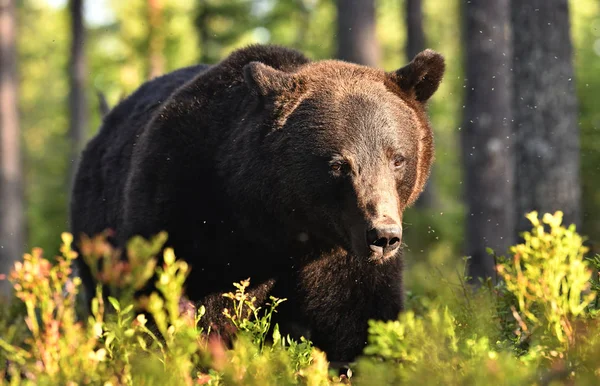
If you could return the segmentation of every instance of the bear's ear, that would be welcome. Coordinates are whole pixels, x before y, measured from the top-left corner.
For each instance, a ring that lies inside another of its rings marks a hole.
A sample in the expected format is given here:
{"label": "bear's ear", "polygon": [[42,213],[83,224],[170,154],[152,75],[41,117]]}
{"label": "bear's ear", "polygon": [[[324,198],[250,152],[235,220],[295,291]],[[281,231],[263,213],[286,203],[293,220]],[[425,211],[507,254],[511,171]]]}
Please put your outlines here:
{"label": "bear's ear", "polygon": [[393,72],[388,74],[394,82],[403,90],[420,102],[425,103],[433,95],[440,85],[445,69],[445,62],[443,56],[430,49],[418,53],[409,64]]}
{"label": "bear's ear", "polygon": [[250,89],[251,90],[261,96],[267,96],[277,94],[281,91],[285,90],[289,90],[293,82],[293,75],[273,68],[260,62],[252,62],[244,66],[243,71],[244,79]]}

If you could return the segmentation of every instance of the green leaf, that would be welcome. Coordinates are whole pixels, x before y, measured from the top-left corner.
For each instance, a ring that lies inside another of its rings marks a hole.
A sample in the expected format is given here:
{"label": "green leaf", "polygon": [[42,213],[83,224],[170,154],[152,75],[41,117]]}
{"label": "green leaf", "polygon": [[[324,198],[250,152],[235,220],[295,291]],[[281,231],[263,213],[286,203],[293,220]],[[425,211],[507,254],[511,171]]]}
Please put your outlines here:
{"label": "green leaf", "polygon": [[275,324],[273,334],[273,346],[277,346],[281,341],[281,335],[279,329],[278,324]]}
{"label": "green leaf", "polygon": [[116,311],[120,313],[120,307],[119,302],[116,298],[112,297],[109,296],[108,299],[109,301]]}

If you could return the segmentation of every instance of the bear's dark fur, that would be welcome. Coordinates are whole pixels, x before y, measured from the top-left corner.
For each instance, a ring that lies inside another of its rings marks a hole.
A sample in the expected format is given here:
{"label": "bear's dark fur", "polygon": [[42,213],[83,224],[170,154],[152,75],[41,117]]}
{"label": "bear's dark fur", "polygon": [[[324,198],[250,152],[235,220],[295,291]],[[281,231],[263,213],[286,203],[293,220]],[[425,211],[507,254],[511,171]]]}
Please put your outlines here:
{"label": "bear's dark fur", "polygon": [[[275,318],[284,332],[306,335],[334,361],[352,360],[364,348],[368,319],[394,319],[403,308],[402,263],[400,251],[402,212],[419,196],[429,172],[433,154],[432,132],[425,114],[425,104],[438,87],[444,71],[444,58],[429,49],[419,54],[410,64],[392,73],[339,61],[311,62],[299,52],[275,46],[252,46],[236,51],[218,65],[189,67],[150,81],[107,114],[99,133],[85,148],[72,195],[71,221],[73,234],[95,234],[112,227],[120,246],[133,235],[149,236],[166,229],[177,256],[188,261],[193,269],[186,288],[188,298],[207,307],[206,323],[223,324],[221,312],[227,302],[219,294],[232,290],[232,282],[251,277],[251,292],[263,303],[271,295],[286,299]],[[88,269],[80,266],[86,287],[93,287]]]}

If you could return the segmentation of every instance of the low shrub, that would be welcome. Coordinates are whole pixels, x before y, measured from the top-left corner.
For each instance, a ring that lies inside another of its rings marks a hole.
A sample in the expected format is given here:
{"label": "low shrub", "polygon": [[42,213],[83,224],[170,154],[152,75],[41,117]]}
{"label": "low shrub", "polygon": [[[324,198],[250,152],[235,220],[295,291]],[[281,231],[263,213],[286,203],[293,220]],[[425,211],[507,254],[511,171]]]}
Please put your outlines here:
{"label": "low shrub", "polygon": [[[485,385],[492,384],[597,384],[600,373],[600,323],[598,303],[600,256],[588,258],[584,240],[572,226],[563,227],[561,213],[543,215],[541,221],[535,212],[528,215],[533,230],[523,234],[523,242],[511,248],[509,256],[495,256],[500,280],[493,286],[489,280],[476,288],[468,286],[469,278],[461,273],[441,279],[440,293],[412,294],[408,300],[409,309],[393,321],[370,321],[368,343],[362,356],[351,366],[355,374],[351,380],[330,369],[325,355],[304,338],[298,341],[282,336],[272,319],[283,299],[271,298],[268,304],[259,307],[247,292],[250,280],[234,283],[234,291],[224,295],[232,301],[224,313],[235,331],[231,346],[217,335],[198,327],[205,308],[194,306],[184,298],[183,284],[189,272],[188,264],[175,258],[173,250],[167,248],[158,260],[167,235],[162,233],[150,240],[135,238],[128,244],[126,260],[106,242],[106,234],[82,241],[81,251],[99,282],[89,315],[78,318],[77,299],[81,283],[71,272],[73,259],[79,258],[71,248],[73,238],[65,233],[62,237],[61,255],[52,265],[37,248],[16,264],[10,278],[14,286],[16,301],[0,310],[0,383],[43,385],[65,384],[140,385],[323,385],[346,384],[366,385],[435,384]],[[133,296],[150,280],[154,281],[156,291],[144,297]]]}

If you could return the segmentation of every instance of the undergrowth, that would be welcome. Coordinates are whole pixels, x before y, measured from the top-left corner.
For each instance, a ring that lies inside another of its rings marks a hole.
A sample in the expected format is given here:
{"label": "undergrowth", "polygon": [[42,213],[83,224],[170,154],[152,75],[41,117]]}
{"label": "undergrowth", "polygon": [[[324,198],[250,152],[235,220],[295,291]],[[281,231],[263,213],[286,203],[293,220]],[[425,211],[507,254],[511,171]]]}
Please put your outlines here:
{"label": "undergrowth", "polygon": [[[535,212],[528,215],[533,229],[523,234],[523,242],[511,248],[509,256],[495,256],[500,279],[497,286],[485,281],[475,290],[463,273],[440,279],[440,292],[423,296],[412,294],[407,301],[408,309],[392,321],[370,321],[368,343],[363,353],[352,366],[355,376],[350,380],[330,369],[325,354],[305,339],[298,341],[282,335],[272,321],[283,299],[271,298],[267,304],[259,305],[247,292],[250,280],[234,283],[233,292],[225,294],[231,305],[223,311],[235,332],[232,344],[228,345],[217,335],[199,327],[206,309],[192,305],[184,296],[183,285],[189,273],[188,265],[167,248],[158,260],[167,235],[161,234],[150,240],[135,238],[128,244],[126,260],[106,242],[106,234],[83,240],[80,250],[99,282],[89,315],[82,319],[77,303],[81,282],[71,272],[73,259],[80,258],[72,249],[73,236],[63,233],[61,252],[54,265],[36,248],[16,264],[9,278],[14,285],[15,301],[0,308],[0,384],[61,385],[91,384],[112,385],[328,385],[340,384],[375,385],[419,384],[469,385],[508,384],[512,385],[597,384],[600,373],[599,278],[600,256],[589,257],[583,239],[572,226],[562,226],[562,213],[546,214],[540,220]],[[156,291],[145,297],[133,296],[150,280],[154,281]]]}

